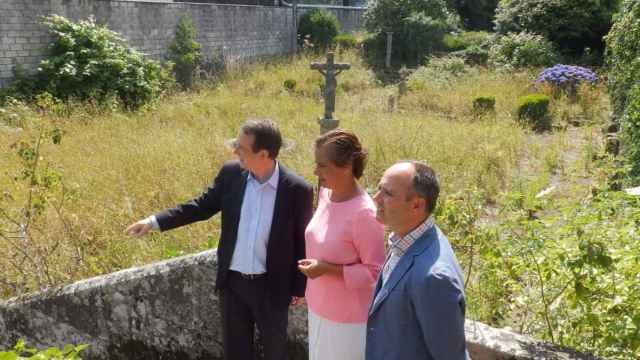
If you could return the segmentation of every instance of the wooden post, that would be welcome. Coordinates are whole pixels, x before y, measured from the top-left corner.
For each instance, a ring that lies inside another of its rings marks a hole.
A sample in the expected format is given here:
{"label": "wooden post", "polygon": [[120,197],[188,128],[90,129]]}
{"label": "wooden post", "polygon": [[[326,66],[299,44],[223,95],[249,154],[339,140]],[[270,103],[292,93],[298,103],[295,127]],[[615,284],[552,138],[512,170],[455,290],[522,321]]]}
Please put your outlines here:
{"label": "wooden post", "polygon": [[393,32],[386,32],[387,36],[386,43],[386,52],[385,67],[387,68],[391,67],[391,63],[392,43],[392,38]]}
{"label": "wooden post", "polygon": [[294,56],[297,52],[298,48],[297,44],[298,26],[297,22],[298,18],[298,0],[293,0],[292,3],[292,9],[293,25],[292,43],[291,45],[292,53]]}

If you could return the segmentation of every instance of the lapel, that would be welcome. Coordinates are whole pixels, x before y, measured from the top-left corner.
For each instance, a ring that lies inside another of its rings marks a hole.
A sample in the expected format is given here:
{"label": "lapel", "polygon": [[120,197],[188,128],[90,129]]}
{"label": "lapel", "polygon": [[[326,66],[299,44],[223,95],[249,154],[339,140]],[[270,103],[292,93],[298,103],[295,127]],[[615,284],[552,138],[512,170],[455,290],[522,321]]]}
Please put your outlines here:
{"label": "lapel", "polygon": [[288,171],[280,162],[278,163],[279,169],[279,176],[272,220],[267,248],[267,264],[271,256],[272,250],[278,240],[283,236],[279,236],[281,228],[282,221],[285,220],[286,214],[285,215],[286,206],[290,201],[290,193],[288,185]]}
{"label": "lapel", "polygon": [[370,305],[369,308],[369,315],[373,313],[374,306],[378,307],[377,306],[377,301],[378,295],[381,289],[383,281],[383,274],[382,270],[381,270],[378,275],[378,276],[375,289],[373,293],[373,300]]}
{"label": "lapel", "polygon": [[249,174],[249,170],[242,170],[241,172],[240,179],[232,184],[232,192],[231,190],[232,198],[231,204],[232,208],[232,213],[234,217],[234,222],[237,233],[237,228],[239,223],[241,210],[244,196],[246,189],[247,182]]}
{"label": "lapel", "polygon": [[[232,256],[237,240],[237,236],[242,204],[246,188],[247,180],[249,173],[247,170],[242,170],[238,181],[234,181],[232,184],[230,194],[231,199],[229,203],[230,207],[228,213],[226,208],[225,210],[226,214],[231,214],[231,223],[234,226],[230,229],[233,232],[229,234],[227,243],[231,256]],[[231,257],[229,257],[229,262],[231,261]]]}
{"label": "lapel", "polygon": [[248,170],[242,170],[241,175],[239,181],[235,182],[232,186],[233,201],[232,199],[233,208],[235,214],[236,211],[239,219],[240,212],[246,188],[247,181],[249,173]]}
{"label": "lapel", "polygon": [[390,292],[397,286],[399,282],[405,275],[413,265],[415,257],[421,254],[429,248],[433,243],[436,236],[436,227],[434,226],[414,242],[400,259],[396,266],[392,271],[389,277],[384,285],[382,285],[382,270],[380,273],[378,284],[374,293],[374,300],[370,308],[369,315],[372,315],[380,306],[384,300],[388,297]]}

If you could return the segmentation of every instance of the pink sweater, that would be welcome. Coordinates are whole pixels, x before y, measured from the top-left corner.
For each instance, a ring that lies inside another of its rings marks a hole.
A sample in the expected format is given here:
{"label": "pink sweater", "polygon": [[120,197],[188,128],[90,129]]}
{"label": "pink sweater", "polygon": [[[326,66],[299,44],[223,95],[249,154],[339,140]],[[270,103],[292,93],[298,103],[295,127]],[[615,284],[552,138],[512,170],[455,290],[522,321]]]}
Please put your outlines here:
{"label": "pink sweater", "polygon": [[384,227],[375,219],[375,206],[369,195],[364,192],[356,197],[344,202],[331,202],[330,197],[330,190],[321,187],[318,207],[305,232],[306,242],[306,257],[343,265],[343,276],[325,275],[307,281],[306,298],[309,309],[319,316],[335,322],[346,323],[366,323],[368,310],[378,274],[384,260]]}

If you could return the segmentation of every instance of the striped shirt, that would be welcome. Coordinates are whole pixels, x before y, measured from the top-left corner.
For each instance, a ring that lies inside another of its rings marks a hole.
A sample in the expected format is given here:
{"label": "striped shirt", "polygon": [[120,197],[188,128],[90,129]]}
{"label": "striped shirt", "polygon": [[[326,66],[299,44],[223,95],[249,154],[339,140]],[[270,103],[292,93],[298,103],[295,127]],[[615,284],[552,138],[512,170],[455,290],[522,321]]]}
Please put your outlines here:
{"label": "striped shirt", "polygon": [[434,222],[432,216],[429,216],[426,220],[408,234],[403,237],[398,237],[395,233],[391,233],[389,237],[389,246],[390,250],[383,268],[383,285],[387,280],[401,258],[415,241],[419,238],[426,232],[434,226]]}

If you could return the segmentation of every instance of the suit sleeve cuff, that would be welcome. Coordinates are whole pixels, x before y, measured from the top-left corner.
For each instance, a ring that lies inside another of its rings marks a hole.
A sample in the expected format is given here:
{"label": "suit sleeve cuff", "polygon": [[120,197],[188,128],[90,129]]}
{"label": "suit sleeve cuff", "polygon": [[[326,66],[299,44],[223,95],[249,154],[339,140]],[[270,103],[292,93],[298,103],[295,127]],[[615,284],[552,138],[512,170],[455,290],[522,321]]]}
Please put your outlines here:
{"label": "suit sleeve cuff", "polygon": [[160,230],[160,228],[159,224],[155,215],[151,215],[143,220],[144,223],[149,224],[151,225],[154,230]]}

